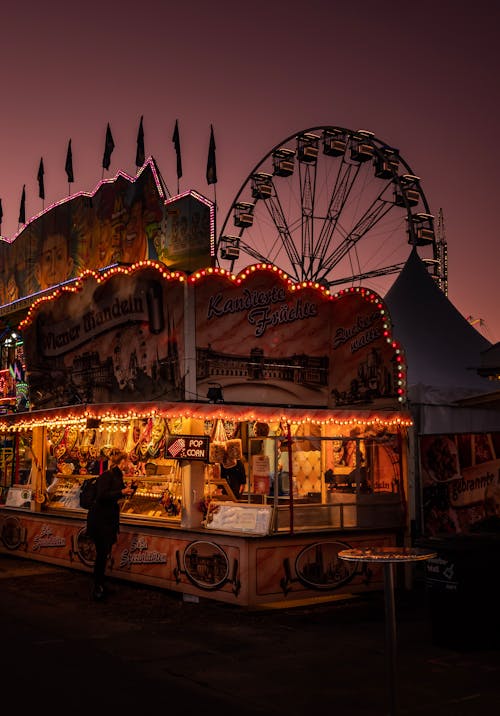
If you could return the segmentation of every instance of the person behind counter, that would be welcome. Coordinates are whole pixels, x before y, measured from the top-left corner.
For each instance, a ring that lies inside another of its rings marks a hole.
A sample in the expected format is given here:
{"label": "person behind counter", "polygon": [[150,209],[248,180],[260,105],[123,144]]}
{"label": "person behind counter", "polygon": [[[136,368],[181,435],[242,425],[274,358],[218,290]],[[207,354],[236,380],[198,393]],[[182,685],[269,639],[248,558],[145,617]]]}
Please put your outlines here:
{"label": "person behind counter", "polygon": [[99,477],[97,481],[97,497],[87,514],[87,534],[93,541],[95,545],[96,555],[93,575],[94,579],[93,596],[94,600],[102,600],[106,594],[104,583],[106,564],[113,546],[116,542],[119,531],[119,525],[120,511],[119,502],[122,498],[131,496],[135,493],[136,485],[132,482],[130,487],[126,486],[123,479],[123,471],[128,461],[127,453],[114,449],[110,452],[108,467]]}
{"label": "person behind counter", "polygon": [[221,478],[225,479],[237,499],[239,499],[244,487],[246,483],[246,475],[244,466],[241,460],[229,457],[226,451],[220,467],[220,472]]}

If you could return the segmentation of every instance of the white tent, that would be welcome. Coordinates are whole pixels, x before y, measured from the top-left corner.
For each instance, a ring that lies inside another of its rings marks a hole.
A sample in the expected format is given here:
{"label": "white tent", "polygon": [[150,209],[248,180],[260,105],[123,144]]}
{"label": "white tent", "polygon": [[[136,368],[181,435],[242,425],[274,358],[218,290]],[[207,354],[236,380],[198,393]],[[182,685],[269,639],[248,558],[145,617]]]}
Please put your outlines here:
{"label": "white tent", "polygon": [[406,356],[409,405],[413,415],[417,432],[421,434],[469,432],[480,432],[500,430],[500,411],[495,407],[486,410],[483,406],[460,405],[457,401],[464,398],[493,392],[496,386],[486,378],[479,375],[478,370],[481,364],[481,353],[491,347],[491,343],[478,332],[459,312],[441,290],[414,249],[413,249],[403,269],[386,295],[385,300],[392,320],[394,336],[401,344]]}

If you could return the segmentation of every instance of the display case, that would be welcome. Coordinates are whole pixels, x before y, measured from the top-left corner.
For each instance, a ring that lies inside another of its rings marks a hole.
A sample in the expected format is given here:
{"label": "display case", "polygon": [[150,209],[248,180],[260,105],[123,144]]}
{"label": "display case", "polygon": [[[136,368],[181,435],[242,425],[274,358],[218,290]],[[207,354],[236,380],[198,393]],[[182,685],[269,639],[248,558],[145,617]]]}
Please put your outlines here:
{"label": "display case", "polygon": [[124,500],[121,504],[121,514],[128,517],[168,519],[180,519],[182,501],[180,481],[165,479],[158,476],[140,479],[135,478],[138,485],[136,492],[132,497]]}
{"label": "display case", "polygon": [[[159,465],[155,463],[148,463],[148,469],[149,475],[124,475],[124,481],[129,484],[133,479],[137,486],[136,493],[131,497],[120,501],[120,511],[123,516],[134,518],[171,519],[180,519],[182,500],[182,486],[179,466],[176,460],[163,460]],[[79,502],[81,486],[84,480],[96,476],[88,474],[72,474],[56,473],[47,489],[47,498],[46,509],[50,511],[55,510],[75,510],[82,511]]]}

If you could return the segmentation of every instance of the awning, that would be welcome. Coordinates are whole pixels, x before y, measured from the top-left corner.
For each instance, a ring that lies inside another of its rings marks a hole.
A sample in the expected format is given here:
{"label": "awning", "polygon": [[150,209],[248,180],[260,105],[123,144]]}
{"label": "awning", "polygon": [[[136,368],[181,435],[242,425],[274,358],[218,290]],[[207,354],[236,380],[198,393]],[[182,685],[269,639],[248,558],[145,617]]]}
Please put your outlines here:
{"label": "awning", "polygon": [[226,403],[169,402],[160,402],[77,405],[5,415],[0,418],[0,431],[18,431],[40,426],[78,425],[85,429],[88,420],[98,420],[108,423],[118,423],[134,419],[144,419],[158,417],[169,419],[228,420],[238,421],[281,422],[293,425],[310,424],[354,425],[385,428],[410,427],[413,423],[410,412],[372,408],[352,409],[292,408],[277,406],[242,405]]}

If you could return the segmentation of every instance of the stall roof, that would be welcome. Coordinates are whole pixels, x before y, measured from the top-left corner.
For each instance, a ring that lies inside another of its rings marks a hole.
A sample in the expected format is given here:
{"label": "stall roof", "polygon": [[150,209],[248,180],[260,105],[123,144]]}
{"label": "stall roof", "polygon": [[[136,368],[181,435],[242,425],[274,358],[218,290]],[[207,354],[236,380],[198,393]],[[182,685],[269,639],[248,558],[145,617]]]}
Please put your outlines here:
{"label": "stall roof", "polygon": [[6,415],[0,418],[0,430],[15,431],[27,429],[38,426],[49,426],[75,424],[85,427],[87,420],[95,419],[115,423],[126,420],[162,417],[167,419],[184,418],[211,420],[221,419],[226,420],[274,422],[284,421],[293,424],[319,424],[354,425],[386,427],[407,427],[413,424],[409,412],[366,408],[360,409],[297,409],[278,406],[253,406],[224,403],[203,403],[177,402],[173,403],[157,402],[140,404],[121,403],[111,404],[78,405]]}

